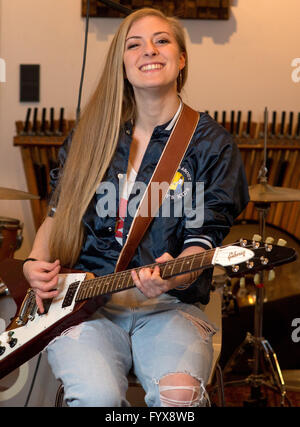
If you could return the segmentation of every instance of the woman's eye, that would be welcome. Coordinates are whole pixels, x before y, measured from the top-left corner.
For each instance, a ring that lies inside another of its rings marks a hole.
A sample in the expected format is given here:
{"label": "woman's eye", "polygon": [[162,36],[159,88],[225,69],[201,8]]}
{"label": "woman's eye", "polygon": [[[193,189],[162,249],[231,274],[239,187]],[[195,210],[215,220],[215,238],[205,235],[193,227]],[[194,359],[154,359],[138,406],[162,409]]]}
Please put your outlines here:
{"label": "woman's eye", "polygon": [[165,39],[160,39],[156,42],[159,44],[165,44],[169,43],[169,40]]}
{"label": "woman's eye", "polygon": [[136,43],[132,44],[131,44],[127,46],[127,49],[131,49],[136,47],[139,45]]}

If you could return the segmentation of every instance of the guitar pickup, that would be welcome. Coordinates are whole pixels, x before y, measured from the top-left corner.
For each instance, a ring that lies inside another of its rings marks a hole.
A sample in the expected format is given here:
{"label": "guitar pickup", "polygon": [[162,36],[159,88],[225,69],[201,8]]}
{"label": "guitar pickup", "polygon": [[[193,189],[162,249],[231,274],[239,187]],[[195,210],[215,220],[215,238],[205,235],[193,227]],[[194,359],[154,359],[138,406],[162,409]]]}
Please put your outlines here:
{"label": "guitar pickup", "polygon": [[70,306],[72,303],[78,287],[80,283],[80,281],[78,281],[73,283],[69,286],[62,304],[63,309],[64,308]]}

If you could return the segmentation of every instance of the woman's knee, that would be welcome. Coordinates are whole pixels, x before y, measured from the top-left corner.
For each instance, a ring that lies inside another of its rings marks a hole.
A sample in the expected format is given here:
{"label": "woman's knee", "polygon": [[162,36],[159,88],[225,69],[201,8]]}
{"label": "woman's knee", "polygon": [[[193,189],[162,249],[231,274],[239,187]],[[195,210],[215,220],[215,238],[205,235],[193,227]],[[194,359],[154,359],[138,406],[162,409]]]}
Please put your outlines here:
{"label": "woman's knee", "polygon": [[128,403],[126,399],[126,393],[123,393],[120,387],[111,385],[107,386],[104,384],[94,384],[87,382],[72,386],[66,387],[65,392],[65,400],[68,406],[89,407],[117,407],[128,406]]}
{"label": "woman's knee", "polygon": [[178,406],[179,407],[206,406],[206,393],[203,381],[197,379],[186,373],[172,373],[161,378],[159,382],[159,387],[160,399],[162,406],[174,407]]}

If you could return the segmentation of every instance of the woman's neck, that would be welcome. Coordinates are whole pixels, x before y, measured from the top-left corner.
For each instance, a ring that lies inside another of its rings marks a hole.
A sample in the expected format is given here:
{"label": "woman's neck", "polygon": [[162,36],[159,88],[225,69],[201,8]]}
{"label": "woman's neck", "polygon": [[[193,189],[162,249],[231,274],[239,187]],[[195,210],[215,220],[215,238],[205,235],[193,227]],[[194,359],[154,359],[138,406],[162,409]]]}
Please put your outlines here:
{"label": "woman's neck", "polygon": [[156,126],[161,125],[171,120],[177,111],[179,107],[180,103],[180,99],[176,93],[168,93],[164,95],[157,96],[154,95],[150,97],[148,92],[147,96],[143,97],[136,94],[137,115],[135,124],[135,128],[141,129],[145,132],[151,134],[153,130]]}

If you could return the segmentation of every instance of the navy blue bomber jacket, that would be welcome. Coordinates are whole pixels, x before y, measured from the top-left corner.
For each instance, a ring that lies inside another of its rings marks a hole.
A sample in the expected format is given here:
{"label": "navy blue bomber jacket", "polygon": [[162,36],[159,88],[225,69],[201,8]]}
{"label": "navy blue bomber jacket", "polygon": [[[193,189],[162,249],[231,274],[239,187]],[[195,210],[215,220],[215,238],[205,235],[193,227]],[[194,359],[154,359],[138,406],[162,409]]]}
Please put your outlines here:
{"label": "navy blue bomber jacket", "polygon": [[[207,249],[221,245],[235,219],[246,206],[249,200],[248,189],[244,168],[238,147],[229,133],[206,113],[201,113],[197,127],[177,173],[177,182],[169,189],[167,202],[170,203],[169,215],[164,215],[161,207],[160,212],[154,219],[142,240],[128,268],[133,268],[152,263],[166,251],[176,258],[186,247],[197,245]],[[102,197],[107,197],[107,193],[99,187],[91,201],[83,218],[85,237],[81,252],[74,268],[92,272],[98,276],[113,273],[122,247],[115,237],[117,214],[119,203],[119,180],[126,174],[133,128],[129,121],[121,131],[118,145],[112,162],[106,173],[103,182],[109,182],[115,190],[114,197],[116,207],[103,216],[99,212]],[[155,127],[136,178],[136,182],[147,184],[150,180],[171,131],[169,123]],[[204,304],[208,304],[212,269],[204,271],[187,290],[172,290],[168,292],[186,303],[200,302]],[[185,185],[192,193],[192,206],[196,209],[196,182],[204,183],[203,220],[198,224],[188,220],[182,207],[180,216],[175,213],[174,203],[185,195]],[[70,134],[59,151],[60,167],[50,172],[52,188],[55,188],[72,139]],[[133,217],[128,214],[124,219],[123,244],[126,240]],[[137,197],[134,188],[128,200],[128,205]]]}

